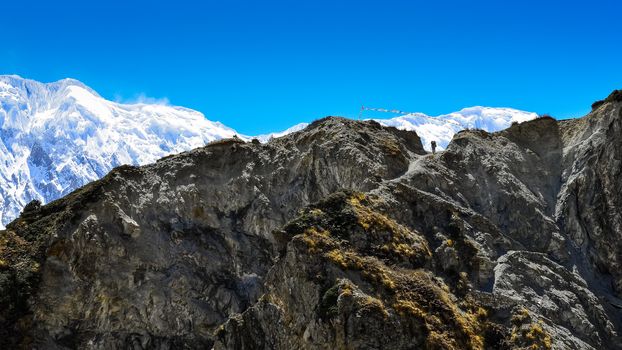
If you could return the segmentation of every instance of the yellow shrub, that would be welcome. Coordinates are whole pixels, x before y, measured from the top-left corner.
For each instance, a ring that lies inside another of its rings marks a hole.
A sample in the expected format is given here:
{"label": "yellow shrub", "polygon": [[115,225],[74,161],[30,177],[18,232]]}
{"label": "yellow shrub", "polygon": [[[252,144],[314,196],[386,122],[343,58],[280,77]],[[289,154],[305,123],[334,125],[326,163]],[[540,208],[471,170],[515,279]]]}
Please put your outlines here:
{"label": "yellow shrub", "polygon": [[329,260],[345,269],[349,268],[348,267],[348,264],[346,258],[343,253],[339,250],[338,249],[334,249],[327,253],[326,256]]}

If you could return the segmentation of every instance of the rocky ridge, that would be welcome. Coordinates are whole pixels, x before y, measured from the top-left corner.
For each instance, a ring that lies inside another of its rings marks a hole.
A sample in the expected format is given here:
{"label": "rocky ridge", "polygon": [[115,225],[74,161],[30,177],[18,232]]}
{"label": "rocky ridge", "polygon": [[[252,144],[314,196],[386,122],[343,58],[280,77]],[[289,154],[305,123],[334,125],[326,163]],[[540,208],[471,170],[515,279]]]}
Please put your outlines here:
{"label": "rocky ridge", "polygon": [[227,139],[141,167],[120,166],[103,178],[43,207],[33,203],[0,234],[0,318],[3,347],[130,349],[202,348],[231,349],[347,348],[510,349],[620,349],[622,325],[621,222],[620,160],[622,156],[622,100],[616,91],[582,119],[559,121],[546,117],[518,124],[494,134],[474,129],[458,133],[443,153],[426,154],[416,133],[384,127],[373,121],[358,122],[334,117],[318,120],[303,130],[263,144]]}

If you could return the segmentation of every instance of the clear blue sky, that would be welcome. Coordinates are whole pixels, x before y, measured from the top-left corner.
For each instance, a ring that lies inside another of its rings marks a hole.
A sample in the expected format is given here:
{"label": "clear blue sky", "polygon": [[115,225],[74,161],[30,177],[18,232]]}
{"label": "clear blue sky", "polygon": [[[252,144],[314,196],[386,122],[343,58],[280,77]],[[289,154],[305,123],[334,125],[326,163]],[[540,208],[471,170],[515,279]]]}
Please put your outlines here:
{"label": "clear blue sky", "polygon": [[209,119],[219,120],[245,134],[253,134],[285,128],[300,121],[308,121],[327,115],[356,117],[360,104],[422,112],[435,115],[474,105],[504,106],[551,114],[559,118],[585,114],[594,100],[604,98],[613,88],[622,88],[622,6],[619,1],[338,1],[243,1],[239,0],[199,1],[14,1],[0,4],[2,36],[0,47],[0,74],[12,74],[47,82],[69,77],[79,79],[107,98],[130,101],[144,95],[202,111]]}

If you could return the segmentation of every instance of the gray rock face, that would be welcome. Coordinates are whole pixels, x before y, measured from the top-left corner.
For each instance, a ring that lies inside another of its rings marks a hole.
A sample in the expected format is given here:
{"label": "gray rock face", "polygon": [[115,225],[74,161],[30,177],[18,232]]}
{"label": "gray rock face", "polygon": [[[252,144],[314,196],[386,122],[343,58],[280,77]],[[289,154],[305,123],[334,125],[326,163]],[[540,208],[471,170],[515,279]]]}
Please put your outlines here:
{"label": "gray rock face", "polygon": [[[418,137],[414,134],[381,127],[373,121],[354,128],[355,122],[336,118],[313,124],[304,132],[263,146],[236,140],[218,141],[204,148],[168,158],[150,166],[140,168],[126,167],[118,168],[103,179],[49,206],[53,214],[40,213],[34,218],[16,221],[9,226],[12,231],[28,230],[33,220],[39,235],[45,235],[45,263],[40,272],[39,293],[33,297],[32,321],[37,340],[47,344],[78,344],[98,348],[116,348],[136,339],[147,344],[176,344],[180,341],[193,347],[211,345],[211,332],[230,315],[244,310],[257,299],[262,289],[262,278],[272,265],[273,252],[271,231],[283,224],[303,206],[343,187],[369,191],[382,181],[399,175],[408,169],[408,159],[404,154],[423,153]],[[70,217],[61,229],[51,228],[50,221],[60,214]],[[87,203],[86,197],[93,198],[93,203]]]}
{"label": "gray rock face", "polygon": [[231,139],[164,159],[146,167],[122,167],[60,200],[41,207],[34,204],[0,234],[1,345],[26,348],[155,349],[180,348],[253,349],[336,349],[426,348],[435,349],[622,349],[622,218],[619,209],[622,204],[622,103],[614,93],[583,119],[560,121],[544,117],[493,134],[475,130],[458,133],[445,151],[426,155],[415,133],[337,118],[320,119],[301,131],[263,145]]}
{"label": "gray rock face", "polygon": [[622,240],[620,239],[622,231],[622,216],[619,209],[622,205],[622,144],[620,137],[622,130],[622,107],[620,101],[603,104],[588,117],[578,120],[567,121],[560,125],[567,145],[564,149],[564,171],[562,175],[563,185],[560,192],[556,218],[572,240],[575,246],[582,251],[581,257],[587,257],[601,271],[611,275],[614,288],[618,296],[622,295]]}
{"label": "gray rock face", "polygon": [[[577,341],[576,337],[590,344],[607,344],[607,338],[616,335],[613,324],[608,318],[603,307],[594,293],[588,289],[588,285],[581,276],[568,270],[552,261],[543,254],[539,253],[520,251],[511,251],[498,259],[495,269],[495,282],[492,293],[502,296],[507,297],[521,304],[527,309],[550,320],[555,320],[549,326],[553,328],[552,333],[556,335],[555,340],[568,348],[583,349],[592,347]],[[560,331],[556,328],[564,328],[571,331],[572,336]]]}

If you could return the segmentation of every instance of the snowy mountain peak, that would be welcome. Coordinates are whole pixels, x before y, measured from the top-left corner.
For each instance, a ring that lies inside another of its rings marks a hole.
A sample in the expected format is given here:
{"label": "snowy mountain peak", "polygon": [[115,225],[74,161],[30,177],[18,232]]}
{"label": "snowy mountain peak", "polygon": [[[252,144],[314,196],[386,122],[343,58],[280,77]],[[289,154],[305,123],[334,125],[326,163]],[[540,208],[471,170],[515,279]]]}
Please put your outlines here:
{"label": "snowy mountain peak", "polygon": [[29,79],[23,78],[17,75],[0,75],[0,93],[4,99],[12,96],[15,100],[21,96],[33,100],[33,102],[41,102],[40,98],[45,97],[46,102],[56,101],[60,97],[71,87],[77,87],[86,90],[90,94],[100,98],[99,94],[95,91],[79,81],[74,79],[68,78],[49,83],[44,83]]}
{"label": "snowy mountain peak", "polygon": [[285,130],[278,132],[274,132],[266,134],[255,136],[260,142],[268,142],[270,139],[275,138],[281,137],[298,131],[302,130],[307,127],[310,123],[299,123]]}
{"label": "snowy mountain peak", "polygon": [[202,146],[211,141],[226,137],[232,137],[236,132],[220,123],[207,120],[202,113],[185,108],[152,104],[121,104],[106,100],[89,87],[74,79],[65,79],[50,83],[43,83],[13,75],[2,75],[0,79],[0,228],[18,215],[23,206],[34,199],[46,202],[60,197],[80,186],[103,176],[114,167],[123,164],[143,164],[152,162],[164,156]]}
{"label": "snowy mountain peak", "polygon": [[430,150],[430,141],[437,141],[438,149],[442,150],[445,149],[455,133],[461,130],[468,129],[481,129],[490,132],[494,132],[507,128],[514,122],[522,122],[533,119],[537,117],[536,113],[522,111],[510,108],[500,108],[476,106],[465,108],[457,112],[431,117],[422,113],[416,113],[404,115],[389,119],[374,119],[384,125],[396,127],[400,129],[415,131],[419,135],[426,150]]}

